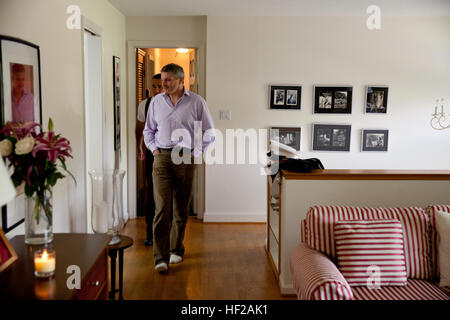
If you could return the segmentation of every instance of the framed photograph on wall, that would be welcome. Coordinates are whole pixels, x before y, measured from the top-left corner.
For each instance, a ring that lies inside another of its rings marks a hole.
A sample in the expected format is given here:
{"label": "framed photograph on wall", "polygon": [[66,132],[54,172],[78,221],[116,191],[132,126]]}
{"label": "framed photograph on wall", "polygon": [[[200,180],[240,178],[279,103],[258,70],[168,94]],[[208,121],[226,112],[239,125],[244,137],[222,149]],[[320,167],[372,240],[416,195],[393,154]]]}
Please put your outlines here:
{"label": "framed photograph on wall", "polygon": [[121,125],[120,112],[120,58],[113,55],[113,69],[114,101],[114,151],[120,150],[120,143],[121,139],[120,132]]}
{"label": "framed photograph on wall", "polygon": [[350,151],[351,125],[327,124],[313,124],[313,151]]}
{"label": "framed photograph on wall", "polygon": [[314,86],[314,113],[334,113],[351,114],[352,108],[352,87],[346,86]]}
{"label": "framed photograph on wall", "polygon": [[363,129],[362,132],[361,147],[361,151],[377,151],[388,152],[388,142],[389,130],[381,130]]}
{"label": "framed photograph on wall", "polygon": [[2,230],[0,230],[0,273],[7,269],[10,265],[18,259],[18,257],[14,249],[4,234]]}
{"label": "framed photograph on wall", "polygon": [[269,109],[276,109],[280,110],[284,109],[289,110],[301,110],[301,86],[293,86],[271,85],[269,95],[270,98],[269,103]]}
{"label": "framed photograph on wall", "polygon": [[271,127],[269,130],[269,134],[270,140],[273,140],[291,147],[297,151],[300,151],[301,143],[301,127]]}
{"label": "framed photograph on wall", "polygon": [[384,86],[367,86],[366,90],[366,94],[365,113],[382,113],[386,114],[387,112],[388,91],[388,87]]}
{"label": "framed photograph on wall", "polygon": [[[9,121],[16,122],[34,122],[42,124],[41,80],[40,59],[40,51],[39,46],[24,40],[8,36],[0,35],[0,128]],[[1,208],[1,216],[2,228],[6,233],[21,224],[24,220],[24,209],[26,198],[23,191],[23,187],[18,187],[16,199]]]}

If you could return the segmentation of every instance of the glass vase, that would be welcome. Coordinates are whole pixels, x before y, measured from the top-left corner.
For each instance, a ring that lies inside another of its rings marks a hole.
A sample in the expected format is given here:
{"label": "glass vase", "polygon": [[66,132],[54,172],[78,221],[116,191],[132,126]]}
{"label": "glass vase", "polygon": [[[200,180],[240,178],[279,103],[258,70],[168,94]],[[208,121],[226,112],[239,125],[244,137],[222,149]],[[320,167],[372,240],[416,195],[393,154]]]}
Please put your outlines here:
{"label": "glass vase", "polygon": [[36,193],[31,198],[27,198],[25,209],[25,244],[36,245],[47,244],[53,242],[53,224],[52,189]]}
{"label": "glass vase", "polygon": [[114,170],[104,170],[100,171],[94,170],[89,171],[89,174],[91,182],[91,194],[92,198],[91,215],[91,225],[94,232],[99,233],[107,234],[111,235],[111,241],[107,244],[114,245],[120,242],[120,237],[119,235],[124,225],[123,212],[123,182],[125,171],[120,169],[116,169]]}

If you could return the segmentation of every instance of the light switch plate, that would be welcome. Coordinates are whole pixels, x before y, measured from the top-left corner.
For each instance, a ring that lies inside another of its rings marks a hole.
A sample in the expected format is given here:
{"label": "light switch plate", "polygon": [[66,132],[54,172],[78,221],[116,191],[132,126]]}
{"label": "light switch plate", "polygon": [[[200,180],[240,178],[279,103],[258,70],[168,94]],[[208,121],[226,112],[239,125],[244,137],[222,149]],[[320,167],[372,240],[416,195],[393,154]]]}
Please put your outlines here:
{"label": "light switch plate", "polygon": [[220,110],[220,120],[231,120],[231,110]]}

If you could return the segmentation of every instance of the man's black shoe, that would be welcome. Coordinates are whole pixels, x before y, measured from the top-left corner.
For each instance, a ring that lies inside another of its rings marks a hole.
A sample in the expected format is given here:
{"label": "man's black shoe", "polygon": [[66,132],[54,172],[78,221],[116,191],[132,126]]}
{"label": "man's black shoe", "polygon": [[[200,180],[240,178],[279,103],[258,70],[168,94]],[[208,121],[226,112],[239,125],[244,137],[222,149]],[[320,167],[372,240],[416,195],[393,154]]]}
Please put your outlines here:
{"label": "man's black shoe", "polygon": [[152,238],[146,238],[144,241],[144,245],[147,246],[151,246],[153,245],[153,241]]}

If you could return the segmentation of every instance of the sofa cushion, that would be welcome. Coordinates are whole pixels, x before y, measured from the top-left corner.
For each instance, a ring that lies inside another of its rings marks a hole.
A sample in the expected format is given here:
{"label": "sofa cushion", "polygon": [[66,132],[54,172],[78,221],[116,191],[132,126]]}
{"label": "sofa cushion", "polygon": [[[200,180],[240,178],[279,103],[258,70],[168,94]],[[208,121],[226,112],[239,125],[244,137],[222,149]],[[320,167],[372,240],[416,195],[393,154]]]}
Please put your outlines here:
{"label": "sofa cushion", "polygon": [[450,287],[450,214],[439,211],[436,211],[436,228],[438,235],[438,256],[440,271],[440,278],[439,287]]}
{"label": "sofa cushion", "polygon": [[404,244],[406,268],[408,278],[412,278],[429,280],[431,277],[431,273],[429,241],[429,220],[428,216],[423,209],[416,207],[391,208],[355,207],[343,206],[314,206],[308,209],[306,220],[306,242],[310,248],[317,250],[327,255],[334,261],[336,261],[336,255],[334,239],[334,225],[337,221],[356,220],[372,220],[389,219],[398,220],[402,223]]}
{"label": "sofa cushion", "polygon": [[402,226],[399,220],[370,220],[368,221],[338,221],[334,226],[334,237],[335,239],[338,267],[344,277],[351,286],[398,286],[405,285],[407,281],[403,241],[403,235]]}
{"label": "sofa cushion", "polygon": [[363,286],[359,287],[352,287],[353,296],[355,300],[450,300],[450,297],[431,282],[423,280],[409,279],[406,286],[384,286],[377,289],[372,289]]}
{"label": "sofa cushion", "polygon": [[431,228],[430,227],[431,249],[430,247],[431,253],[431,259],[432,271],[434,279],[437,280],[440,278],[440,272],[438,254],[438,249],[437,245],[438,241],[438,237],[436,227],[436,211],[440,211],[446,213],[450,213],[450,205],[433,205],[427,207],[425,211],[429,216]]}

